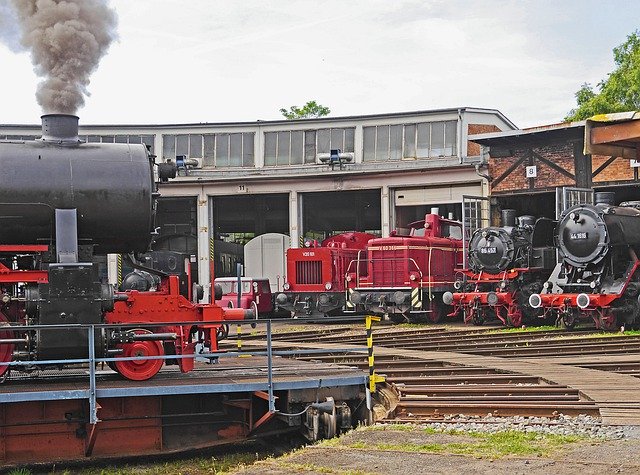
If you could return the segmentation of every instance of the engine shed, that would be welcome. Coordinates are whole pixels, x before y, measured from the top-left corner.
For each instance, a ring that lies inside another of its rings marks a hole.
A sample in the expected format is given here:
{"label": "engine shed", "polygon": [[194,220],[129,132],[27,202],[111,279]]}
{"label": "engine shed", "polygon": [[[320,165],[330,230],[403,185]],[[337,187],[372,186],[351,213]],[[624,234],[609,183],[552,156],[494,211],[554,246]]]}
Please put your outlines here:
{"label": "engine shed", "polygon": [[540,217],[555,218],[562,187],[577,193],[593,190],[615,192],[615,203],[640,199],[640,166],[639,157],[640,133],[640,113],[630,112],[617,114],[605,114],[580,122],[556,124],[528,129],[476,135],[469,138],[482,146],[482,155],[487,164],[491,202],[493,206],[492,221],[498,222],[500,209],[515,209],[519,215],[528,214]]}

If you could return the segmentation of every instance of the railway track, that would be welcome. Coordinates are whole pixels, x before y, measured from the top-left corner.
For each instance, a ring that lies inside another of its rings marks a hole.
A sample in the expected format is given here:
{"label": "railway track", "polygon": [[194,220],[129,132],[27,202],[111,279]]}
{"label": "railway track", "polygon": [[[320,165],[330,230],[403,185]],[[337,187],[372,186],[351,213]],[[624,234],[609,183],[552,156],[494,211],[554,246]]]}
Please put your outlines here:
{"label": "railway track", "polygon": [[[424,329],[399,329],[391,327],[377,330],[373,334],[376,373],[384,375],[388,384],[393,387],[398,399],[389,419],[401,421],[443,420],[448,416],[540,416],[553,418],[562,415],[576,416],[580,415],[599,416],[608,403],[592,400],[578,387],[557,382],[553,379],[515,369],[516,363],[528,362],[529,367],[536,367],[537,363],[552,362],[560,367],[591,370],[589,375],[597,381],[601,374],[603,386],[608,384],[606,375],[611,373],[640,380],[640,335],[614,336],[587,330],[567,331],[550,330],[529,332],[505,332],[483,329],[461,329],[447,330],[441,327],[428,327]],[[320,348],[336,344],[342,347],[366,345],[363,328],[328,328],[320,330],[276,333],[273,338],[277,348],[290,350],[316,345]],[[354,366],[366,371],[368,367],[365,355],[326,350],[312,355],[298,355],[303,359]],[[610,411],[622,416],[628,404],[613,400]],[[399,355],[406,350],[430,353],[428,358]],[[493,367],[473,362],[491,360]],[[458,355],[462,362],[451,361],[451,355]]]}

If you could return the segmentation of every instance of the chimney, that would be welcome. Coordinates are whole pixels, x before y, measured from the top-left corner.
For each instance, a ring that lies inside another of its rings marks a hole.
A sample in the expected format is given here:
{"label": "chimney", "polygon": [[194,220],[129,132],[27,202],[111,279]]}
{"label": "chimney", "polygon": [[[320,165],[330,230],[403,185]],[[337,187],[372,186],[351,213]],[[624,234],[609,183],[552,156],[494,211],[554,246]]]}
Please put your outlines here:
{"label": "chimney", "polygon": [[77,116],[64,114],[47,114],[42,116],[42,136],[41,140],[45,142],[54,143],[65,145],[77,145],[80,141],[78,135],[78,123],[79,119]]}

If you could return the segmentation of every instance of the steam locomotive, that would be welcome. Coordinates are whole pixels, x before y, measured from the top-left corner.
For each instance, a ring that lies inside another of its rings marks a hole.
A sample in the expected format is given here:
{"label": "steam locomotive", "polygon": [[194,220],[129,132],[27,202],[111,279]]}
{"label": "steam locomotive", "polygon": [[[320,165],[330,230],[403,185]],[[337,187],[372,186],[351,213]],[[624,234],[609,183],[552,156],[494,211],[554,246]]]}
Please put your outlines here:
{"label": "steam locomotive", "polygon": [[[199,344],[213,351],[217,349],[217,331],[225,319],[242,319],[246,313],[241,309],[222,309],[214,305],[194,303],[180,293],[179,277],[143,267],[127,279],[129,286],[125,291],[117,291],[99,279],[94,257],[108,253],[135,255],[148,250],[154,230],[155,201],[158,195],[153,172],[153,158],[144,145],[82,143],[78,138],[78,117],[51,113],[42,117],[43,137],[33,141],[5,141],[0,144],[0,160],[3,170],[0,186],[0,357],[0,377],[6,378],[11,367],[25,371],[43,367],[28,362],[46,362],[57,368],[69,360],[86,359],[93,350],[97,358],[129,358],[108,362],[113,369],[130,380],[147,380],[163,367],[165,355],[176,355],[167,360],[186,372],[193,368],[195,347]],[[159,177],[164,180],[176,174],[169,166],[159,165]]]}
{"label": "steam locomotive", "polygon": [[388,238],[377,238],[369,241],[366,253],[362,253],[354,265],[347,274],[347,281],[355,284],[349,299],[353,305],[362,305],[366,312],[387,316],[394,321],[426,321],[439,322],[448,312],[442,300],[443,293],[451,288],[455,275],[455,268],[462,265],[462,228],[460,222],[442,218],[433,209],[431,214],[424,215],[426,219],[409,224],[410,232],[409,236],[400,236],[394,230]]}
{"label": "steam locomotive", "polygon": [[495,317],[505,325],[516,327],[522,325],[523,321],[534,321],[541,312],[532,308],[527,301],[530,295],[540,291],[544,282],[549,276],[555,264],[555,250],[552,239],[553,222],[549,220],[537,220],[532,216],[516,216],[515,210],[505,209],[502,213],[502,226],[482,228],[475,231],[470,240],[468,247],[469,268],[462,271],[463,277],[454,283],[457,292],[444,292],[443,302],[454,307],[452,316],[462,313],[465,322],[480,325],[486,320]]}
{"label": "steam locomotive", "polygon": [[375,239],[374,235],[361,232],[348,232],[329,237],[319,244],[311,240],[305,241],[305,248],[291,248],[286,251],[286,280],[283,285],[284,291],[276,295],[275,303],[278,309],[291,312],[292,316],[305,317],[319,317],[335,315],[344,309],[353,311],[357,310],[346,297],[353,286],[345,277],[350,268],[364,251],[370,239]]}
{"label": "steam locomotive", "polygon": [[640,251],[640,202],[628,202],[613,206],[614,193],[595,193],[595,204],[578,204],[564,211],[555,230],[555,239],[560,255],[560,261],[544,284],[542,292],[533,294],[528,298],[531,307],[540,309],[563,323],[566,328],[573,328],[581,319],[593,320],[599,329],[611,330],[619,326],[634,326],[640,321],[640,307],[638,302],[640,295],[640,262],[638,258]]}

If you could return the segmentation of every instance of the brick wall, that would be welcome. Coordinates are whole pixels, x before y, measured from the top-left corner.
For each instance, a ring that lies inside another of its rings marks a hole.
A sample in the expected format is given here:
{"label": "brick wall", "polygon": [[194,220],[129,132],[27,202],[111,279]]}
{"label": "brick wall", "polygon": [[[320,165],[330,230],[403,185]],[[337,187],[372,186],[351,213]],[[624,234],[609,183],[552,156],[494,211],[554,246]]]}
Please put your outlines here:
{"label": "brick wall", "polygon": [[[609,164],[592,179],[594,184],[613,181],[625,181],[634,180],[634,170],[630,165],[630,160],[628,159],[618,157]],[[610,158],[609,156],[593,155],[592,158],[592,170],[594,172]]]}
{"label": "brick wall", "polygon": [[[467,133],[470,135],[482,134],[487,133],[498,132],[502,131],[498,127],[494,125],[480,124],[469,124]],[[479,144],[469,141],[468,140],[467,147],[467,156],[471,157],[476,156],[480,156],[481,152],[481,148]]]}
{"label": "brick wall", "polygon": [[[512,157],[498,158],[489,158],[488,168],[489,174],[494,180],[502,176],[518,159],[525,157],[524,161],[506,177],[497,184],[491,183],[491,193],[515,192],[529,189],[532,180],[534,189],[547,189],[562,186],[575,186],[575,179],[564,175],[538,159],[535,155],[538,155],[562,168],[571,174],[575,175],[573,152],[573,144],[567,141],[566,143],[552,144],[540,147],[514,149]],[[532,179],[526,179],[526,166],[531,164],[529,158],[533,151],[533,160],[532,164],[537,166],[537,177]]]}

